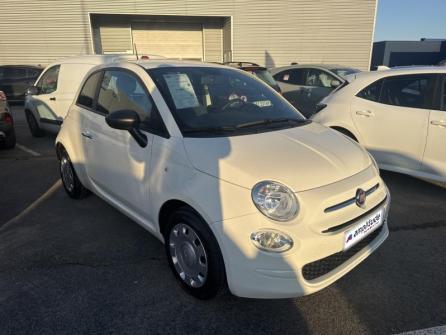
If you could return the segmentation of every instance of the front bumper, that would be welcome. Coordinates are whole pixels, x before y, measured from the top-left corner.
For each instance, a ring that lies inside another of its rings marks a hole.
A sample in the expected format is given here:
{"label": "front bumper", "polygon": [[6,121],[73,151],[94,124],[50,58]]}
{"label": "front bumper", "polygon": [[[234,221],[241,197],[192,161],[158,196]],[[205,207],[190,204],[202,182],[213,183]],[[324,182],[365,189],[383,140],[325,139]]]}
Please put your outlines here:
{"label": "front bumper", "polygon": [[[365,171],[346,180],[314,190],[307,191],[298,195],[301,205],[301,212],[295,222],[287,223],[280,223],[270,220],[261,214],[257,213],[227,220],[212,224],[212,228],[221,248],[225,263],[228,285],[232,293],[237,296],[253,298],[287,298],[311,294],[324,288],[336,281],[355,267],[371,254],[388,237],[387,217],[390,204],[390,195],[385,185],[379,176],[369,171]],[[344,233],[357,223],[354,219],[365,213],[375,211],[378,204],[380,208],[384,208],[384,223],[371,241],[354,252],[350,251],[350,255],[337,266],[325,273],[310,279],[302,273],[304,266],[327,258],[338,253],[342,258],[344,242]],[[256,248],[250,240],[251,233],[263,228],[277,229],[293,237],[294,247],[285,253],[271,253],[262,251]],[[341,198],[360,187],[367,187],[378,182],[381,186],[378,191],[371,196],[366,208],[360,208],[355,205],[341,209],[337,213],[321,214],[321,208],[326,208],[327,203],[320,199],[330,199],[329,203],[335,201],[328,195],[335,194],[335,198]],[[329,221],[332,226],[350,221],[352,223],[335,232],[323,233]],[[326,194],[325,198],[321,198],[322,194]]]}

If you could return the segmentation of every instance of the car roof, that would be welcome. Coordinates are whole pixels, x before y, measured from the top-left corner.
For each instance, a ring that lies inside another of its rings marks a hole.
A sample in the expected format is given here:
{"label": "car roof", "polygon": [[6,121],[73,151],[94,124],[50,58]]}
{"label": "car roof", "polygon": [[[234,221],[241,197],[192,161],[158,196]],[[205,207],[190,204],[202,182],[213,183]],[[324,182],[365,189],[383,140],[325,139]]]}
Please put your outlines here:
{"label": "car roof", "polygon": [[293,64],[295,65],[290,65],[281,67],[273,68],[274,72],[291,69],[300,68],[316,68],[328,70],[339,69],[353,69],[353,67],[349,67],[344,65],[332,64]]}
{"label": "car roof", "polygon": [[158,68],[165,67],[194,67],[225,68],[229,67],[221,64],[215,63],[209,63],[198,61],[187,60],[169,59],[166,58],[164,59],[134,60],[129,62],[137,64],[141,66],[146,69]]}
{"label": "car roof", "polygon": [[361,72],[354,74],[350,75],[350,78],[355,80],[362,79],[366,80],[370,79],[370,80],[382,78],[389,76],[411,74],[415,74],[438,73],[446,73],[446,67],[442,66],[409,66],[407,67],[396,67],[384,70],[365,72]]}

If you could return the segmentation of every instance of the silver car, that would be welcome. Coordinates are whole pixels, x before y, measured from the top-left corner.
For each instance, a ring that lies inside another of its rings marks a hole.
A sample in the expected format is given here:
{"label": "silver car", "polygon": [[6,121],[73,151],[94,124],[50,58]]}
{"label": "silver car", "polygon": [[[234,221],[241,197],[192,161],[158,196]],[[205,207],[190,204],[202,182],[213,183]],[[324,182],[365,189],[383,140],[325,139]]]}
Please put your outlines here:
{"label": "silver car", "polygon": [[346,82],[345,76],[359,72],[361,70],[338,65],[309,65],[293,65],[275,68],[270,71],[280,87],[284,97],[303,114],[308,118],[315,113],[317,103],[330,94],[335,89]]}

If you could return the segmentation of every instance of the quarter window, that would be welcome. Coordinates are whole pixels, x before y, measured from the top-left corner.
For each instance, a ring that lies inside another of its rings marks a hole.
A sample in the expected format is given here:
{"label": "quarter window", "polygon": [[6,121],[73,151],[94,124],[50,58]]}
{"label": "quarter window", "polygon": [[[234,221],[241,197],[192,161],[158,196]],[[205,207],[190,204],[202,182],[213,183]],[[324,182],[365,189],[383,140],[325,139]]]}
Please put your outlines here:
{"label": "quarter window", "polygon": [[141,129],[159,131],[165,132],[163,128],[161,119],[151,98],[148,94],[140,81],[133,75],[126,71],[118,70],[110,70],[105,72],[100,85],[98,99],[96,109],[103,114],[107,114],[121,110],[130,110],[134,111],[139,115],[141,122]]}
{"label": "quarter window", "polygon": [[40,89],[40,93],[43,94],[48,94],[52,93],[57,90],[57,85],[60,66],[58,65],[47,70],[43,75],[39,81],[37,85]]}
{"label": "quarter window", "polygon": [[87,108],[93,108],[97,87],[98,82],[101,76],[101,72],[96,72],[89,77],[85,83],[81,91],[77,100],[77,104],[81,105]]}
{"label": "quarter window", "polygon": [[358,93],[357,96],[358,97],[368,100],[376,102],[380,101],[379,100],[381,91],[383,80],[379,80],[371,84]]}
{"label": "quarter window", "polygon": [[433,107],[432,90],[433,84],[435,80],[435,75],[425,74],[427,75],[410,75],[389,77],[384,80],[380,101],[385,104],[404,107],[419,108],[429,109]]}

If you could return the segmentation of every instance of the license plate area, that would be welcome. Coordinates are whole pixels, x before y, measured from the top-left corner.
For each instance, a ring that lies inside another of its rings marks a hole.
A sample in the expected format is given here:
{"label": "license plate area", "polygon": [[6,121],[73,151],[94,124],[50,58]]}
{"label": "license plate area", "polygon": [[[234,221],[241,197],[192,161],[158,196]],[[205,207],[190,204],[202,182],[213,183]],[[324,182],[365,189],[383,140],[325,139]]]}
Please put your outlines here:
{"label": "license plate area", "polygon": [[362,219],[351,228],[344,233],[344,244],[343,251],[347,250],[359,242],[378,228],[383,224],[384,220],[384,208],[382,208]]}

